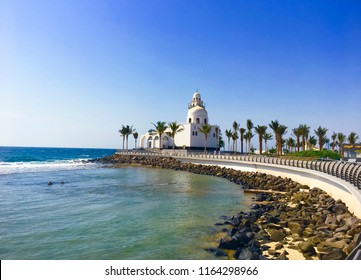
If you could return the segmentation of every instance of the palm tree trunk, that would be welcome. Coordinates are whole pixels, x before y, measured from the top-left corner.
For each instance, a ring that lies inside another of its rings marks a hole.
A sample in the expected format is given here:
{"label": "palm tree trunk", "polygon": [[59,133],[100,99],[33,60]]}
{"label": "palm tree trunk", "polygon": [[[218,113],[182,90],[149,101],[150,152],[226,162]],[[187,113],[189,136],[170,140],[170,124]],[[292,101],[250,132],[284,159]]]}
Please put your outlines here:
{"label": "palm tree trunk", "polygon": [[260,134],[259,139],[260,153],[261,156],[262,154],[262,141],[263,143],[262,138]]}
{"label": "palm tree trunk", "polygon": [[206,155],[207,139],[207,135],[205,133],[205,141],[204,154]]}
{"label": "palm tree trunk", "polygon": [[126,152],[128,152],[128,135],[126,135]]}

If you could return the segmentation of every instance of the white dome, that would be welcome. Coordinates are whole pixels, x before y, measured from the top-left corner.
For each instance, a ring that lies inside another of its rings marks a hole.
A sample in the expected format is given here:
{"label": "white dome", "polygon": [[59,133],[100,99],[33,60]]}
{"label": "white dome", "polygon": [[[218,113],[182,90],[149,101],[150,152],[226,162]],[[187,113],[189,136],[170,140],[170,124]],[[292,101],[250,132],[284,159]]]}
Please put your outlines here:
{"label": "white dome", "polygon": [[207,110],[206,110],[202,107],[198,106],[194,106],[196,107],[193,107],[188,110],[188,114],[187,117],[188,123],[200,123],[202,124],[207,123],[208,125],[208,115]]}

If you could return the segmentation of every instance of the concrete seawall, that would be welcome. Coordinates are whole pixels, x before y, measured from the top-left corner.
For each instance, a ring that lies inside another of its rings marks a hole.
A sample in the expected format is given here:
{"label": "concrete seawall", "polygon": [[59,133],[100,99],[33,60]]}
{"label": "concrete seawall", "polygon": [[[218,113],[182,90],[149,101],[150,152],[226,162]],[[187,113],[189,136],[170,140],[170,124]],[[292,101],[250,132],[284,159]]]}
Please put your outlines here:
{"label": "concrete seawall", "polygon": [[230,168],[237,170],[253,172],[259,172],[277,176],[286,177],[305,185],[322,189],[335,199],[341,199],[348,206],[350,211],[354,213],[354,215],[360,218],[361,216],[361,191],[351,184],[350,183],[333,176],[320,172],[302,168],[264,163],[230,160],[206,158],[183,157],[172,156],[175,158],[183,162],[189,162],[197,164],[214,165]]}

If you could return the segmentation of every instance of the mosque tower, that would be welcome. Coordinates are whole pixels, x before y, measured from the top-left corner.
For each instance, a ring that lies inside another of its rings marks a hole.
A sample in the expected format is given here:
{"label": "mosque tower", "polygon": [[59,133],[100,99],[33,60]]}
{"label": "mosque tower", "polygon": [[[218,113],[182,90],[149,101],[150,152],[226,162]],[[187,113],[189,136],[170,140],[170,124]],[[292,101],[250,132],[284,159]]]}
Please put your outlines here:
{"label": "mosque tower", "polygon": [[187,123],[203,124],[207,124],[209,123],[207,110],[205,109],[205,105],[201,98],[201,94],[197,90],[193,95],[192,101],[190,102],[188,106]]}

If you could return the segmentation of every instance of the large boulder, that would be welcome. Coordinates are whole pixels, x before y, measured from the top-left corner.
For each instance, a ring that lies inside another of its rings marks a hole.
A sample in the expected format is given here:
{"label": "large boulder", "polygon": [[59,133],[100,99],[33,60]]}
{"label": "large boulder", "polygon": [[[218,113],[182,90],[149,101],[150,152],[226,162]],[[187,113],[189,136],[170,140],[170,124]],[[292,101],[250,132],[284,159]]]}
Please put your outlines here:
{"label": "large boulder", "polygon": [[284,240],[284,239],[286,236],[282,229],[278,230],[279,229],[268,229],[268,232],[270,236],[270,240],[273,241],[280,241]]}
{"label": "large boulder", "polygon": [[334,249],[329,253],[322,256],[322,260],[344,260],[346,258],[346,254],[340,249]]}
{"label": "large boulder", "polygon": [[228,236],[224,238],[219,242],[218,248],[232,250],[236,250],[238,248],[239,244],[239,242],[231,237]]}
{"label": "large boulder", "polygon": [[315,249],[310,241],[306,241],[304,242],[300,242],[298,245],[298,246],[302,253],[316,254],[314,253],[316,253]]}

